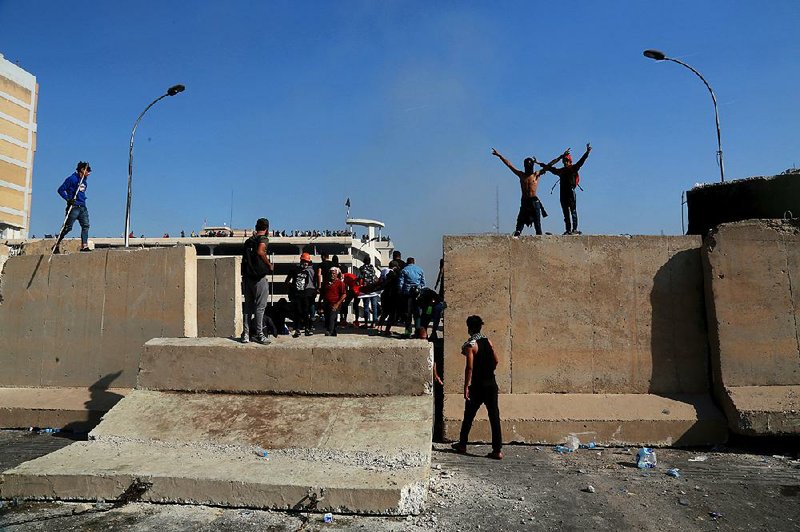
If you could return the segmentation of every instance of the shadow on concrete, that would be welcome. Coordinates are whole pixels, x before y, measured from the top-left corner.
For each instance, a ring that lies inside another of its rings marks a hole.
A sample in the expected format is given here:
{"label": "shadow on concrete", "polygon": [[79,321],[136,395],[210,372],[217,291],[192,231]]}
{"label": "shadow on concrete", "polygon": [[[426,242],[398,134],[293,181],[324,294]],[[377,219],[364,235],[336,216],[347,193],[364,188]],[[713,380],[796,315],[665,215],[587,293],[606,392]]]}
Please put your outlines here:
{"label": "shadow on concrete", "polygon": [[35,267],[29,280],[27,284],[26,289],[30,289],[31,286],[37,274],[41,264],[44,258],[44,255],[40,255],[38,259]]}
{"label": "shadow on concrete", "polygon": [[86,420],[71,423],[63,427],[63,432],[79,435],[87,433],[99,424],[104,414],[110,410],[116,403],[124,397],[117,393],[108,390],[112,382],[122,374],[122,370],[117,372],[108,374],[89,386],[90,397],[84,404],[87,414]]}
{"label": "shadow on concrete", "polygon": [[[702,332],[707,330],[704,302],[702,263],[699,249],[687,249],[674,254],[655,274],[650,299],[652,316],[651,327],[651,339],[652,373],[648,392],[665,397],[690,393],[710,393],[711,383],[707,334],[698,334],[696,320],[702,320]],[[705,360],[686,360],[693,353],[705,357]],[[698,371],[704,371],[704,376],[697,375]],[[697,384],[700,379],[704,381],[703,385]]]}

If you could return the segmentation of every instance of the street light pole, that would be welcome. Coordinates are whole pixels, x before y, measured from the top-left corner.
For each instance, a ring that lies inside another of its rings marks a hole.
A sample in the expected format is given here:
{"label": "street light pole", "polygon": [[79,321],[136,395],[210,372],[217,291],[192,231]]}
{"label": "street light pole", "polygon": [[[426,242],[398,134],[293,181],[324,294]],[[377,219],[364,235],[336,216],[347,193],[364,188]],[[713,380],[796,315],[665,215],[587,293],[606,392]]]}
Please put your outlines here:
{"label": "street light pole", "polygon": [[125,219],[124,242],[124,248],[129,247],[130,218],[132,191],[132,166],[133,156],[134,138],[136,130],[141,120],[147,111],[160,100],[168,96],[173,96],[185,90],[185,85],[178,84],[169,88],[166,93],[158,97],[146,107],[138,117],[131,132],[129,151],[128,178],[127,200]]}
{"label": "street light pole", "polygon": [[724,171],[723,154],[721,146],[721,140],[720,125],[717,102],[715,94],[712,88],[705,78],[696,70],[688,64],[676,59],[668,57],[661,51],[652,49],[648,49],[643,52],[644,56],[657,61],[661,61],[665,60],[674,62],[687,68],[700,78],[710,93],[712,98],[714,108],[715,116],[716,129],[718,145],[717,157],[720,170],[721,182],[724,182]]}

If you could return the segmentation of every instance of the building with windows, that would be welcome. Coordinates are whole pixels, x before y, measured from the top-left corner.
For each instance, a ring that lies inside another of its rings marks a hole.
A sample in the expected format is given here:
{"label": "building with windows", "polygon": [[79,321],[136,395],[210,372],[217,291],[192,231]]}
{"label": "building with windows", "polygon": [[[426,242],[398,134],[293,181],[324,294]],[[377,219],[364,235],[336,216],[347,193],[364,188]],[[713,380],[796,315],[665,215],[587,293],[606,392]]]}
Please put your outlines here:
{"label": "building with windows", "polygon": [[6,59],[0,53],[0,238],[13,239],[26,239],[29,234],[32,187],[32,175],[34,156],[36,148],[38,85],[34,76]]}

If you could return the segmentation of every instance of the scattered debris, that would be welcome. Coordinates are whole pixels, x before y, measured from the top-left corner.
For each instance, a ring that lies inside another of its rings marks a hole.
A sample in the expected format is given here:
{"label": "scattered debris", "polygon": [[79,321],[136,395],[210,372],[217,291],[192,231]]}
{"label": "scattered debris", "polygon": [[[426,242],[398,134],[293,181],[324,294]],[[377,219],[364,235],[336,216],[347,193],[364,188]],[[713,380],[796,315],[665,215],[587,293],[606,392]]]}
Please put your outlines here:
{"label": "scattered debris", "polygon": [[680,473],[678,468],[671,468],[666,471],[666,475],[667,475],[674,478],[680,478]]}
{"label": "scattered debris", "polygon": [[560,454],[570,453],[574,451],[571,449],[563,445],[557,445],[554,447],[554,451]]}
{"label": "scattered debris", "polygon": [[716,520],[723,517],[723,516],[721,513],[712,511],[713,512],[709,512],[709,516],[714,520]]}
{"label": "scattered debris", "polygon": [[583,491],[589,493],[595,493],[596,491],[595,487],[591,485],[586,485],[588,486],[581,491]]}
{"label": "scattered debris", "polygon": [[689,506],[689,503],[688,499],[684,498],[679,498],[678,501],[679,504],[683,506]]}
{"label": "scattered debris", "polygon": [[265,449],[260,447],[256,447],[255,450],[255,454],[260,457],[262,457],[268,459],[269,457],[269,452]]}
{"label": "scattered debris", "polygon": [[580,441],[578,437],[573,434],[571,434],[566,437],[564,446],[571,452],[576,450],[581,446]]}
{"label": "scattered debris", "polygon": [[655,452],[652,448],[642,447],[637,453],[637,467],[641,469],[650,469],[655,468],[657,464],[657,460]]}
{"label": "scattered debris", "polygon": [[333,517],[332,513],[325,513],[323,517],[324,524],[325,523],[332,523],[333,521]]}
{"label": "scattered debris", "polygon": [[695,457],[687,460],[690,462],[703,462],[707,461],[708,457],[709,456],[703,455],[699,455]]}

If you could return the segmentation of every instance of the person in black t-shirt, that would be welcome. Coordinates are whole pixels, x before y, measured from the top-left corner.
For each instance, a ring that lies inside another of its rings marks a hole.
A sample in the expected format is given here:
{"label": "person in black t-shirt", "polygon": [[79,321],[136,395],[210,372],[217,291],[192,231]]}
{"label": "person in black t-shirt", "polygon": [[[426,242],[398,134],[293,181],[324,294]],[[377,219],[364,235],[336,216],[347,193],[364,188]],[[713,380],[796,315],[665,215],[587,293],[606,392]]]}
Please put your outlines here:
{"label": "person in black t-shirt", "polygon": [[469,433],[476,413],[482,404],[486,405],[492,433],[492,451],[486,457],[499,460],[503,458],[502,447],[502,436],[498,403],[498,389],[494,372],[497,366],[499,359],[490,340],[480,333],[483,322],[479,315],[468,316],[466,321],[469,337],[462,347],[462,353],[466,358],[464,381],[464,392],[465,404],[464,417],[461,428],[459,441],[452,444],[452,448],[459,453],[466,453]]}

